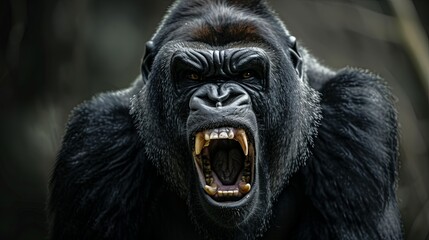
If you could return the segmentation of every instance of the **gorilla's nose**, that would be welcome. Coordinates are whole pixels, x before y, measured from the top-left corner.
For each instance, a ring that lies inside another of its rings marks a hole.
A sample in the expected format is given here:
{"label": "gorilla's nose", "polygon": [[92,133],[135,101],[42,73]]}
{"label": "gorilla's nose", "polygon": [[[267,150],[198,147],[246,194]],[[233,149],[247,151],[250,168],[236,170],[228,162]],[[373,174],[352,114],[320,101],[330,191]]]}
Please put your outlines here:
{"label": "gorilla's nose", "polygon": [[191,112],[197,112],[201,114],[219,114],[219,112],[226,114],[235,112],[241,109],[250,107],[251,102],[249,96],[245,90],[240,86],[236,84],[232,83],[228,83],[219,85],[213,84],[208,84],[202,87],[195,92],[191,98],[189,105]]}

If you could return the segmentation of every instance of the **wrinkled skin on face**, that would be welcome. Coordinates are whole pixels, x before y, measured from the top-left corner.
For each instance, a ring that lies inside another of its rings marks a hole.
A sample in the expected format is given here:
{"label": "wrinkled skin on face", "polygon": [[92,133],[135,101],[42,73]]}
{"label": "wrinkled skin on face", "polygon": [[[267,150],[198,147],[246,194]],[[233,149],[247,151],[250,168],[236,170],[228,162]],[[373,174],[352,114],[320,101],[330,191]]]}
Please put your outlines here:
{"label": "wrinkled skin on face", "polygon": [[71,116],[51,182],[50,211],[52,222],[51,236],[55,239],[172,239],[257,239],[402,239],[395,193],[397,146],[397,130],[396,115],[388,89],[378,77],[359,69],[344,69],[337,72],[322,66],[301,47],[263,0],[189,0],[175,2],[152,39],[147,44],[142,66],[142,76],[129,88],[121,91],[102,94],[76,108]]}

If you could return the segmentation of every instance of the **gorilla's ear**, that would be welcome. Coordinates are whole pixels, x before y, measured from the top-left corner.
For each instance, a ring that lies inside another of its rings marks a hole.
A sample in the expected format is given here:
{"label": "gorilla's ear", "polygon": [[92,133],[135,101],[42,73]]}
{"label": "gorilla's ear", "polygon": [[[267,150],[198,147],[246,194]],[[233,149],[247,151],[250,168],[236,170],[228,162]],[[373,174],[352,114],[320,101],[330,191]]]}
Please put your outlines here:
{"label": "gorilla's ear", "polygon": [[302,78],[302,58],[298,50],[297,45],[296,38],[293,36],[289,36],[289,50],[292,63],[299,78]]}
{"label": "gorilla's ear", "polygon": [[143,58],[141,69],[143,81],[145,84],[148,79],[149,74],[151,70],[154,58],[153,52],[154,48],[154,44],[153,41],[148,41],[146,44],[145,54]]}

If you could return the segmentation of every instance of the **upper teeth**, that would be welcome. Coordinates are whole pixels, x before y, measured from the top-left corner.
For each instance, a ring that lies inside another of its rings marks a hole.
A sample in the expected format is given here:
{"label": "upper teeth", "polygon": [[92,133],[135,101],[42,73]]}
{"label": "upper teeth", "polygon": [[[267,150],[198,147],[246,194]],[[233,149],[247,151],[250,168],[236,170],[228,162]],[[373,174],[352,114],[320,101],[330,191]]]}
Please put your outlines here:
{"label": "upper teeth", "polygon": [[248,143],[246,134],[244,130],[243,129],[225,128],[218,128],[214,129],[206,130],[202,132],[198,132],[195,137],[195,155],[199,155],[204,147],[207,147],[211,139],[233,139],[239,142],[243,151],[243,152],[246,157],[248,154]]}

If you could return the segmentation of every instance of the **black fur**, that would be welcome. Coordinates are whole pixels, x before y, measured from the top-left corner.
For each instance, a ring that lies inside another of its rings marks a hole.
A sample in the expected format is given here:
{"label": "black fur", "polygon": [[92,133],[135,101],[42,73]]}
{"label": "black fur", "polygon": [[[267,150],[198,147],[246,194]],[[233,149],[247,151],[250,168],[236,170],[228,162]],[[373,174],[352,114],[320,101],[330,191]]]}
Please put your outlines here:
{"label": "black fur", "polygon": [[[290,34],[263,0],[188,0],[176,2],[147,47],[141,75],[129,89],[101,94],[80,105],[72,112],[51,181],[49,208],[51,224],[51,239],[314,239],[402,239],[401,223],[395,194],[397,173],[397,119],[389,90],[379,77],[362,70],[348,68],[336,72],[322,66],[301,47],[296,48]],[[186,48],[205,49],[224,49],[238,47],[264,49],[270,60],[270,70],[267,85],[240,83],[251,98],[251,105],[258,125],[253,126],[258,155],[257,164],[257,185],[249,202],[233,210],[213,208],[206,203],[197,180],[189,142],[190,130],[187,126],[189,111],[189,99],[194,91],[192,86],[185,85],[179,89],[171,76],[169,59],[175,51]]]}

